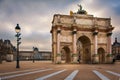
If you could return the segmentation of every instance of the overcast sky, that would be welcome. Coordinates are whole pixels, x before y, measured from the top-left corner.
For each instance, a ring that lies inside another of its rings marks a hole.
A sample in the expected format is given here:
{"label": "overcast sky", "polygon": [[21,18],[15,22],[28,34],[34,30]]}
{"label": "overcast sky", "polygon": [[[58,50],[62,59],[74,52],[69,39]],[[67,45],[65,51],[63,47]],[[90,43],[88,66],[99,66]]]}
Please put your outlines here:
{"label": "overcast sky", "polygon": [[39,50],[46,50],[50,51],[51,49],[51,36],[50,32],[51,28],[51,24],[53,17],[54,14],[64,14],[69,15],[69,11],[72,10],[73,12],[77,12],[78,8],[77,4],[81,4],[82,5],[84,10],[85,10],[90,14],[94,15],[96,17],[101,17],[110,18],[111,16],[112,22],[111,20],[112,26],[116,28],[113,30],[112,41],[113,42],[115,37],[119,38],[118,39],[119,42],[120,40],[120,0],[0,0],[0,38],[5,39],[10,39],[13,45],[15,46],[16,44],[16,39],[14,35],[16,34],[14,29],[17,23],[18,24],[19,24],[21,28],[21,30],[22,36],[21,34],[22,40],[21,39],[22,44],[20,46],[20,50],[32,50],[33,45],[34,46],[39,48]]}

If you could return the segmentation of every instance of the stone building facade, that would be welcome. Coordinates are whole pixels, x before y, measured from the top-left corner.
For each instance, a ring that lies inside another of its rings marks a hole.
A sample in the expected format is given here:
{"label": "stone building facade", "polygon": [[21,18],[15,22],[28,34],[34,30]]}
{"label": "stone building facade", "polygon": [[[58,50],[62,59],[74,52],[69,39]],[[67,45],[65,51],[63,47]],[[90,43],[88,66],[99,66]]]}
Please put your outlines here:
{"label": "stone building facade", "polygon": [[112,53],[114,56],[115,60],[120,60],[120,42],[117,41],[117,38],[115,38],[115,40],[112,46]]}
{"label": "stone building facade", "polygon": [[107,61],[106,55],[111,54],[111,40],[112,30],[114,29],[111,24],[111,18],[103,18],[95,17],[92,15],[87,14],[87,13],[84,9],[83,11],[80,5],[80,8],[77,13],[75,13],[71,12],[70,15],[55,14],[53,17],[51,33],[52,35],[52,58],[54,63],[78,63],[78,61],[81,63],[106,63]]}
{"label": "stone building facade", "polygon": [[4,40],[0,39],[0,61],[4,60],[9,61],[13,61],[13,58],[15,57],[13,57],[15,53],[15,48],[12,44],[10,40]]}
{"label": "stone building facade", "polygon": [[[22,61],[27,60],[34,60],[32,59],[37,60],[51,60],[51,51],[39,51],[36,53],[33,52],[35,51],[20,51],[20,60],[24,60]],[[33,57],[34,57],[34,58],[33,59]]]}

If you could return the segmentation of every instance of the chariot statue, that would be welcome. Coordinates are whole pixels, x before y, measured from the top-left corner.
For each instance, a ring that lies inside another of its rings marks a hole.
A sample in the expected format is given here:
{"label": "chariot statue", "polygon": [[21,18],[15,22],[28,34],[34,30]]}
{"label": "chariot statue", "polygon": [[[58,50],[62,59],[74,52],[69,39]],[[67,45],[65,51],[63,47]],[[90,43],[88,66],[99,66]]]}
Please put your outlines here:
{"label": "chariot statue", "polygon": [[78,4],[79,10],[78,8],[77,14],[87,14],[87,12],[86,11],[82,9],[82,6]]}

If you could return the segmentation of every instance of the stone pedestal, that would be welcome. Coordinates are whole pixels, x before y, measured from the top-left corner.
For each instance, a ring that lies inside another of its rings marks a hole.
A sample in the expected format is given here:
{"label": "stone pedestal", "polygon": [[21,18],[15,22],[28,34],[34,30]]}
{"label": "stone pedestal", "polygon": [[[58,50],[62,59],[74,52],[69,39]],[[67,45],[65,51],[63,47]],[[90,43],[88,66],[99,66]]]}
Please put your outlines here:
{"label": "stone pedestal", "polygon": [[56,63],[59,64],[61,63],[61,57],[59,56],[58,55]]}
{"label": "stone pedestal", "polygon": [[99,62],[99,56],[96,54],[94,54],[93,57],[93,62],[91,63],[95,64],[98,64]]}
{"label": "stone pedestal", "polygon": [[56,63],[59,64],[61,63],[61,54],[60,53],[56,55]]}
{"label": "stone pedestal", "polygon": [[74,56],[73,59],[73,63],[78,63],[78,59],[77,56]]}
{"label": "stone pedestal", "polygon": [[77,54],[72,54],[73,59],[72,62],[73,63],[78,63],[78,58]]}
{"label": "stone pedestal", "polygon": [[6,61],[10,62],[13,61],[13,54],[7,54],[6,57]]}
{"label": "stone pedestal", "polygon": [[109,53],[106,58],[106,63],[110,64],[113,63],[113,55],[112,57]]}

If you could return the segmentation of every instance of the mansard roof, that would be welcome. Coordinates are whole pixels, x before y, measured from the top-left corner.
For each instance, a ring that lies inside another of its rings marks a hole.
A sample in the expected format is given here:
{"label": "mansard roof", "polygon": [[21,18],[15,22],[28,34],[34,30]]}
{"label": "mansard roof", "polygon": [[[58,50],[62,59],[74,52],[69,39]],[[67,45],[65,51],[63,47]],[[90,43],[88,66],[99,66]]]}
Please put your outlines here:
{"label": "mansard roof", "polygon": [[117,41],[117,38],[115,38],[115,41],[112,46],[115,47],[120,47],[120,42]]}

